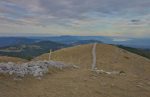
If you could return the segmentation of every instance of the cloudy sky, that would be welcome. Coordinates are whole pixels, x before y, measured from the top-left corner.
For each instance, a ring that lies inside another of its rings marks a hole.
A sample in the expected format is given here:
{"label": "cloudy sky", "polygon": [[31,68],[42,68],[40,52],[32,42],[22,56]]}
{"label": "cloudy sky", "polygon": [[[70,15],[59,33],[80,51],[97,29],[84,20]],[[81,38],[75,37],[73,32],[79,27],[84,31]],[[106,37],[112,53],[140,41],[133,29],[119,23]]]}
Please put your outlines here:
{"label": "cloudy sky", "polygon": [[96,36],[94,35],[104,36],[127,37],[135,37],[144,38],[149,37],[150,39],[150,0],[0,0],[0,36],[16,35],[17,36],[46,35],[89,35]]}

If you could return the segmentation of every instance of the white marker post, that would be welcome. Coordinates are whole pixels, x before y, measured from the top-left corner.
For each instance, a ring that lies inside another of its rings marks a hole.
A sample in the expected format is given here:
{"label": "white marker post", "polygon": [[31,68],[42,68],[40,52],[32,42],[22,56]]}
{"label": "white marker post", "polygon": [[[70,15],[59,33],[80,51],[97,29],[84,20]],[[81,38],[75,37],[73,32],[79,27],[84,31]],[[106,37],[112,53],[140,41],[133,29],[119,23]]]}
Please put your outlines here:
{"label": "white marker post", "polygon": [[49,57],[49,62],[51,60],[51,56],[52,50],[50,48]]}

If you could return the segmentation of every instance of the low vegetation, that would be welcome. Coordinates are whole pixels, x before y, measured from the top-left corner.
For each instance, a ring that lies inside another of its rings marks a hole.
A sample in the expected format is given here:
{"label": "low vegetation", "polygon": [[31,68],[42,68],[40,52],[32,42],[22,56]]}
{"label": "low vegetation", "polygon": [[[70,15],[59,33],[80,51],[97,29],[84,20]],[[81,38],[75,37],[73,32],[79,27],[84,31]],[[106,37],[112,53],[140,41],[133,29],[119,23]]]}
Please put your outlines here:
{"label": "low vegetation", "polygon": [[[150,59],[150,49],[140,49],[129,47],[124,46],[120,45],[117,47],[124,49],[128,51],[139,55],[147,58]],[[126,58],[128,59],[127,56]]]}

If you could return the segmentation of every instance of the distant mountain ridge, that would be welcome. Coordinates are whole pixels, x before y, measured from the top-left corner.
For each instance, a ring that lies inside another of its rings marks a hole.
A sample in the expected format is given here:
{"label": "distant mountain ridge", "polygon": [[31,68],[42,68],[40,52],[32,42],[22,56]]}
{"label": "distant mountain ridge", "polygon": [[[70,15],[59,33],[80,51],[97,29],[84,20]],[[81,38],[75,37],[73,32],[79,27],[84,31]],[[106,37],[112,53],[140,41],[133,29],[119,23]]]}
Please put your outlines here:
{"label": "distant mountain ridge", "polygon": [[111,44],[122,45],[135,48],[149,48],[150,50],[150,42],[149,44],[150,38],[126,38],[116,37],[100,36],[71,36],[67,35],[65,36],[52,36],[48,37],[50,36],[44,37],[29,37],[32,39],[47,40],[54,41],[66,44],[70,44],[74,42],[76,42],[82,40],[93,40],[102,41],[104,43]]}
{"label": "distant mountain ridge", "polygon": [[[140,55],[145,57],[150,58],[150,50],[148,46],[149,46],[148,41],[149,43],[149,39],[133,39],[126,41],[113,41],[113,38],[109,37],[97,36],[52,36],[50,37],[0,37],[0,56],[5,56],[18,57],[26,59],[31,59],[44,53],[49,52],[50,49],[54,50],[58,50],[59,49],[68,47],[77,45],[90,44],[97,42],[98,43],[109,43],[119,45],[117,44],[121,45],[119,47],[129,51]],[[142,44],[143,48],[139,48]],[[136,43],[137,41],[138,43],[138,44]],[[144,48],[146,47],[147,49]],[[125,45],[122,45],[123,44]]]}
{"label": "distant mountain ridge", "polygon": [[100,43],[104,43],[102,41],[94,40],[80,40],[75,42],[74,42],[70,45],[80,45],[87,44]]}
{"label": "distant mountain ridge", "polygon": [[37,39],[33,39],[22,37],[0,37],[0,47],[12,46],[15,45],[24,44],[28,44],[33,43],[37,41]]}
{"label": "distant mountain ridge", "polygon": [[89,40],[101,41],[105,42],[103,41],[109,42],[112,40],[107,37],[99,36],[52,36],[50,37],[29,37],[32,39],[38,39],[43,41],[44,40],[54,41],[57,42],[65,44],[70,44],[74,43],[78,41],[81,41],[84,40],[82,41]]}
{"label": "distant mountain ridge", "polygon": [[52,41],[64,44],[70,44],[74,43],[78,41],[87,40],[91,40],[102,41],[103,43],[112,44],[118,45],[122,45],[135,48],[141,48],[148,49],[146,48],[150,49],[150,42],[149,44],[150,38],[125,38],[115,37],[99,36],[71,36],[67,35],[65,36],[51,36],[31,37],[32,36],[26,37],[0,37],[0,47],[10,46],[14,45],[23,44],[28,44],[41,41]]}
{"label": "distant mountain ridge", "polygon": [[97,42],[98,43],[102,43],[101,41],[93,40],[79,40],[81,41],[77,41],[71,44],[64,44],[56,42],[50,41],[41,41],[28,44],[18,44],[10,46],[2,47],[0,49],[0,54],[1,56],[5,56],[18,57],[26,59],[31,59],[35,57],[40,55],[41,54],[49,52],[50,49],[54,51],[59,49],[68,47],[72,46],[85,44],[89,44]]}
{"label": "distant mountain ridge", "polygon": [[66,47],[68,47],[68,45],[55,42],[49,41],[39,41],[41,42],[37,42],[29,44],[22,44],[11,46],[4,47],[0,49],[0,55],[3,56],[7,56],[18,57],[30,60],[31,59],[34,57],[41,55],[41,54],[49,52],[50,49],[54,51],[55,50],[60,49]]}

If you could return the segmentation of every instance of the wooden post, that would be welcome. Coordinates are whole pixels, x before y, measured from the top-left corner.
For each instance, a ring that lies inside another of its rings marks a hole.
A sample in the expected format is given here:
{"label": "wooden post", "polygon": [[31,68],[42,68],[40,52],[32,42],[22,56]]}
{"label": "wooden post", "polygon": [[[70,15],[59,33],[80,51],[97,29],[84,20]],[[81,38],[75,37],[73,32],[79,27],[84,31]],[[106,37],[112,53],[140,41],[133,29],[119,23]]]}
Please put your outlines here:
{"label": "wooden post", "polygon": [[50,48],[49,57],[49,62],[51,60],[51,56],[52,50]]}

